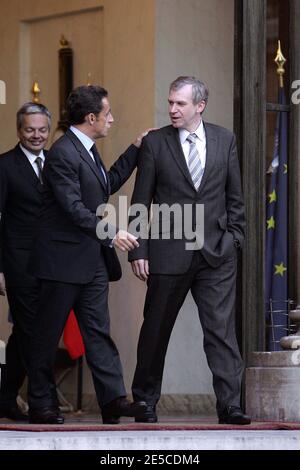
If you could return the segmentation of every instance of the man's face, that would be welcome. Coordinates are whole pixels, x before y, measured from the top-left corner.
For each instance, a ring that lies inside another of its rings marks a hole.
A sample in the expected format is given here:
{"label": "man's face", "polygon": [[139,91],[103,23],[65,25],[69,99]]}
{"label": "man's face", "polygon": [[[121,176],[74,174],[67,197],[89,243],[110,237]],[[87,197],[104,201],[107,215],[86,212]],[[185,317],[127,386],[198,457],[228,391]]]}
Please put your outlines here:
{"label": "man's face", "polygon": [[43,114],[31,114],[27,115],[24,115],[22,125],[20,129],[16,132],[21,143],[24,147],[35,155],[39,155],[40,151],[46,146],[49,136],[49,125],[47,116]]}
{"label": "man's face", "polygon": [[187,84],[183,86],[177,90],[171,90],[169,96],[168,103],[169,101],[169,114],[173,127],[178,128],[182,128],[192,132],[197,128],[201,120],[201,114],[205,107],[205,102],[201,101],[200,103],[194,104],[192,97],[192,85]]}
{"label": "man's face", "polygon": [[103,107],[100,113],[97,115],[93,125],[93,138],[96,139],[104,137],[106,137],[109,129],[114,120],[111,111],[110,105],[108,100],[105,96],[102,100],[102,103]]}

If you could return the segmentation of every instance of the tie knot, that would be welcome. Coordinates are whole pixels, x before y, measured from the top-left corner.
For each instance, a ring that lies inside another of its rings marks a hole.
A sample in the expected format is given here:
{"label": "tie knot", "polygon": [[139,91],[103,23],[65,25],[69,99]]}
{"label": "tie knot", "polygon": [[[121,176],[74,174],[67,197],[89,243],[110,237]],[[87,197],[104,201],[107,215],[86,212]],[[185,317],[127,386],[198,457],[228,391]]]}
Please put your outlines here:
{"label": "tie knot", "polygon": [[191,144],[195,144],[196,142],[197,135],[194,133],[191,134],[190,133],[186,140]]}
{"label": "tie knot", "polygon": [[42,166],[43,161],[41,157],[37,156],[39,157],[36,157],[35,162],[36,162],[38,166]]}

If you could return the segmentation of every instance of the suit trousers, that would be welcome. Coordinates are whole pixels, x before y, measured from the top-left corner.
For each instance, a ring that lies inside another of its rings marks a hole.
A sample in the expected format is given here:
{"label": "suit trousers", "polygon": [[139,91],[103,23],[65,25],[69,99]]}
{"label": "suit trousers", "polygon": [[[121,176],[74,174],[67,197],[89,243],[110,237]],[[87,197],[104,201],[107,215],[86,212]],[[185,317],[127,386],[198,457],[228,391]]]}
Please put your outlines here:
{"label": "suit trousers", "polygon": [[1,364],[1,377],[0,400],[0,405],[7,406],[15,405],[17,396],[26,376],[26,372],[17,338],[16,328],[14,326],[10,335],[6,346],[6,364]]}
{"label": "suit trousers", "polygon": [[30,409],[37,409],[51,406],[51,395],[49,391],[49,384],[53,378],[53,372],[56,350],[67,319],[70,311],[73,307],[84,342],[87,362],[91,370],[98,402],[100,407],[119,397],[126,395],[123,379],[122,368],[118,351],[110,335],[110,323],[108,307],[108,275],[104,260],[101,256],[93,281],[86,284],[75,284],[46,280],[41,280],[41,294],[37,322],[32,344],[29,373],[29,387],[28,392]]}
{"label": "suit trousers", "polygon": [[10,404],[15,403],[18,392],[24,381],[28,364],[29,347],[33,326],[37,312],[39,287],[38,286],[38,281],[34,282],[30,286],[7,286],[7,296],[11,315],[13,322],[13,328],[6,347],[6,365],[2,367],[1,391],[0,396],[0,403]]}
{"label": "suit trousers", "polygon": [[[37,316],[40,288],[40,281],[32,279],[31,285],[25,286],[7,286],[7,296],[13,323],[12,333],[9,338],[6,349],[6,365],[2,367],[1,389],[0,396],[0,404],[10,405],[16,402],[16,398],[25,378],[29,365],[30,347]],[[53,404],[58,404],[55,383],[53,380],[49,386],[49,390],[51,394]]]}
{"label": "suit trousers", "polygon": [[235,293],[237,256],[236,251],[232,257],[227,259],[216,269],[207,264],[200,251],[196,251],[193,256],[192,263],[188,272],[181,275],[156,275],[150,274],[144,309],[144,319],[139,338],[137,357],[137,363],[132,388],[134,400],[143,400],[154,406],[160,398],[165,357],[171,333],[180,309],[190,289],[197,307],[204,337],[204,348],[209,366],[213,375],[213,385],[217,400],[217,412],[229,405],[240,406],[240,396],[243,365],[238,346],[235,331]]}

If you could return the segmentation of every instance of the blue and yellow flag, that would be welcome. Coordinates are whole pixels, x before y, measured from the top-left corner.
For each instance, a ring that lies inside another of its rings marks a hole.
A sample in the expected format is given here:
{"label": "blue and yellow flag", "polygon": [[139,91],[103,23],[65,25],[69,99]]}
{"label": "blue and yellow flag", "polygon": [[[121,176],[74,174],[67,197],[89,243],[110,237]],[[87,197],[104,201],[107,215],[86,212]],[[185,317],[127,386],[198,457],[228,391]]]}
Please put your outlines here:
{"label": "blue and yellow flag", "polygon": [[[279,339],[287,334],[288,292],[288,202],[287,131],[287,112],[281,111],[278,113],[277,124],[275,134],[275,140],[274,157],[272,163],[272,173],[268,195],[267,205],[266,236],[266,300],[267,322],[270,328],[268,328],[267,347],[269,351],[281,350]],[[279,88],[279,104],[286,104],[284,88]]]}

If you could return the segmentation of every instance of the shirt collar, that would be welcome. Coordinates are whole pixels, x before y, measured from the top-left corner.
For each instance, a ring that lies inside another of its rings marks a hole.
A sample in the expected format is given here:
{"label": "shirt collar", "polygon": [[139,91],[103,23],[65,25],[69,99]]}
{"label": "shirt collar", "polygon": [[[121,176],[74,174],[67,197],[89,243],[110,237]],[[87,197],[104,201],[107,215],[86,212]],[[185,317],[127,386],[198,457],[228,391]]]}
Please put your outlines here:
{"label": "shirt collar", "polygon": [[19,142],[19,146],[22,151],[26,156],[32,165],[34,163],[37,157],[41,157],[44,162],[45,158],[43,150],[40,151],[39,155],[36,155],[31,152],[27,149],[20,143]]}
{"label": "shirt collar", "polygon": [[[201,121],[198,127],[193,133],[197,135],[197,136],[201,141],[205,142],[205,132],[203,122],[201,118]],[[182,145],[190,134],[191,133],[187,130],[182,128],[183,129],[179,129],[179,137]]]}
{"label": "shirt collar", "polygon": [[90,152],[90,151],[92,147],[95,143],[91,138],[77,128],[73,126],[70,126],[70,129],[76,136],[80,141],[87,151]]}

